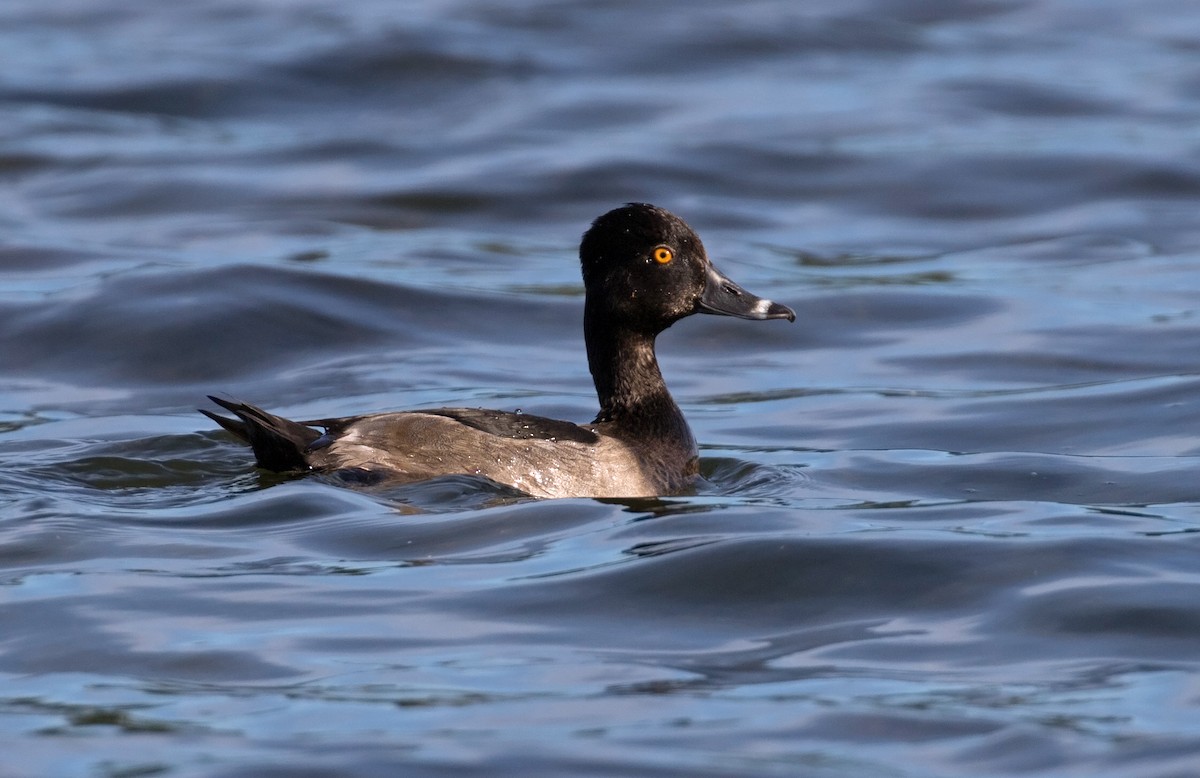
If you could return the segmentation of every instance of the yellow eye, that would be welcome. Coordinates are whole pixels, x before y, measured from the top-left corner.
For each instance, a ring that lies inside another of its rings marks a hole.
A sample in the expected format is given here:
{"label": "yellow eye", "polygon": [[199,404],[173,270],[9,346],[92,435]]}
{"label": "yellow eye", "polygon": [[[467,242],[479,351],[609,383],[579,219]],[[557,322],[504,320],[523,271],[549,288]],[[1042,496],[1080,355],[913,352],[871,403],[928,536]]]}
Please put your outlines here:
{"label": "yellow eye", "polygon": [[672,250],[665,246],[660,246],[655,248],[652,255],[655,261],[660,264],[666,264],[672,261],[674,254]]}

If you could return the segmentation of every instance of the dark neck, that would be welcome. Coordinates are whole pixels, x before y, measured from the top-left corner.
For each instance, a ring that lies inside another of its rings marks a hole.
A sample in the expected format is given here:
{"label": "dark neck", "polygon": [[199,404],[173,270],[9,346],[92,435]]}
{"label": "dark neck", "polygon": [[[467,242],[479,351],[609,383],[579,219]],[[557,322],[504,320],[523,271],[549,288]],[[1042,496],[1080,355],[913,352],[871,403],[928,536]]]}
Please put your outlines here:
{"label": "dark neck", "polygon": [[624,427],[638,434],[675,438],[694,447],[692,437],[682,413],[668,391],[657,362],[655,351],[655,336],[626,329],[611,329],[599,323],[603,318],[595,315],[590,308],[585,308],[584,326],[589,364],[600,404],[596,423],[608,422],[619,428]]}

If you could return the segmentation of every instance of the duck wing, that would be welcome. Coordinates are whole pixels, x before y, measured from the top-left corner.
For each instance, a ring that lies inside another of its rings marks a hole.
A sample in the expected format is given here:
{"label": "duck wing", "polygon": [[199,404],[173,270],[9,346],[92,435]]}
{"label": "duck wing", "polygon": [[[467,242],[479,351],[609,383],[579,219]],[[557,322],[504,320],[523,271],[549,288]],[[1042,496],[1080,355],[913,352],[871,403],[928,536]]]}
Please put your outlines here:
{"label": "duck wing", "polygon": [[567,421],[527,414],[485,409],[453,408],[440,408],[414,412],[445,417],[480,431],[500,437],[522,440],[537,439],[551,441],[567,441],[594,446],[600,439],[595,431]]}

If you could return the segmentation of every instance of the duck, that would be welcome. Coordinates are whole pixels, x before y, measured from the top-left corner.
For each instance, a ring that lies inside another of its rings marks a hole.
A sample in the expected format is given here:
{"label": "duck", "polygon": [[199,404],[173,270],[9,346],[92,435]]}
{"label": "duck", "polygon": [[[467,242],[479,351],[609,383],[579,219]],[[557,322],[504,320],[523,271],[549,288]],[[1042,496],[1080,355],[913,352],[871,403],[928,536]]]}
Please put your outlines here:
{"label": "duck", "polygon": [[630,498],[668,496],[693,491],[700,477],[697,443],[682,412],[665,384],[655,353],[656,337],[677,321],[697,313],[761,320],[797,318],[788,306],[751,294],[714,268],[698,235],[684,220],[665,209],[646,203],[628,203],[596,218],[581,238],[579,256],[585,292],[583,326],[587,359],[600,407],[592,423],[580,424],[521,412],[460,407],[410,410],[295,422],[246,403],[208,396],[233,417],[201,409],[206,416],[252,448],[258,467],[269,471],[334,474],[351,483],[402,484],[449,476],[477,476],[537,498]]}

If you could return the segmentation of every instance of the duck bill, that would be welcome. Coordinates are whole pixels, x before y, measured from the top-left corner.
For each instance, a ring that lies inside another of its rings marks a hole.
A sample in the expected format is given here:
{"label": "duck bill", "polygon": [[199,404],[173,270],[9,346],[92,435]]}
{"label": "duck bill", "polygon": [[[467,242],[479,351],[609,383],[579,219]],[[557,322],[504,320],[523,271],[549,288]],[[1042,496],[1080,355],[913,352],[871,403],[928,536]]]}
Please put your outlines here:
{"label": "duck bill", "polygon": [[705,313],[732,316],[750,320],[784,319],[795,322],[795,313],[787,306],[753,295],[714,269],[710,268],[704,290],[698,302],[697,311]]}

